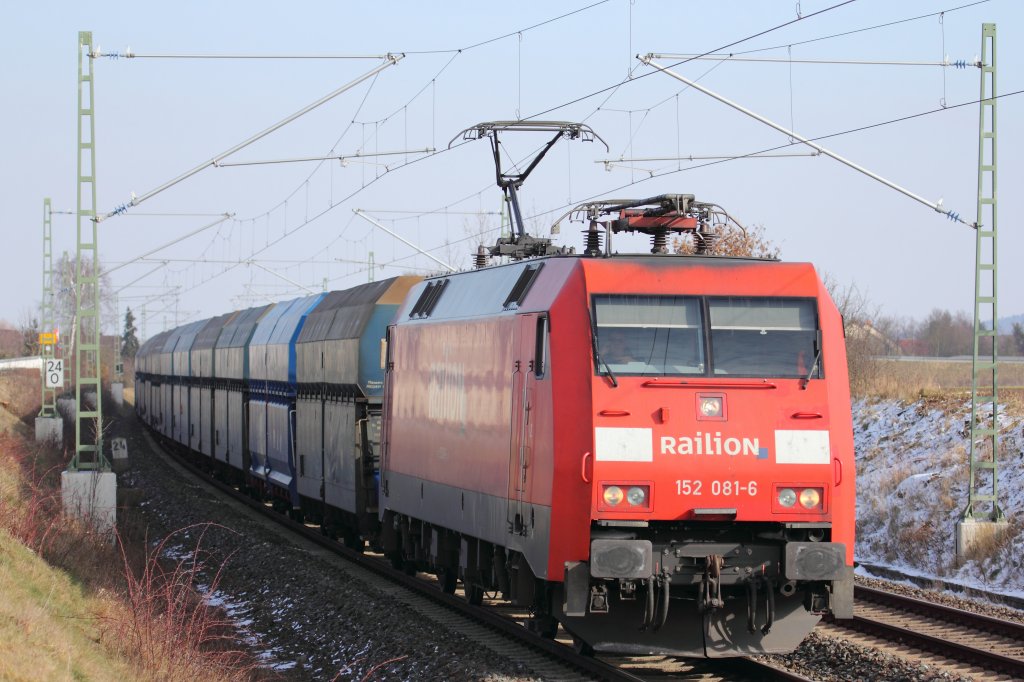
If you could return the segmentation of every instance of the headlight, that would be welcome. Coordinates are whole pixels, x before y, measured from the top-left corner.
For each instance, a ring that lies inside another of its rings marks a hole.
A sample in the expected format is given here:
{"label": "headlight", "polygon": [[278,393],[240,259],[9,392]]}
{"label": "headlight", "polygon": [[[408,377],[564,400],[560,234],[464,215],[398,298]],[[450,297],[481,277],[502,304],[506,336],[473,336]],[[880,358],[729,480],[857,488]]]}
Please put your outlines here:
{"label": "headlight", "polygon": [[800,494],[799,501],[802,506],[807,509],[812,509],[818,506],[821,500],[821,496],[818,490],[811,488],[805,488]]}
{"label": "headlight", "polygon": [[789,488],[785,488],[778,491],[778,503],[783,507],[789,508],[794,506],[797,500],[797,496],[794,490]]}
{"label": "headlight", "polygon": [[645,504],[647,496],[647,492],[644,488],[637,486],[632,486],[627,493],[627,501],[632,506],[641,506]]}
{"label": "headlight", "polygon": [[606,505],[611,506],[619,505],[623,498],[623,493],[621,488],[617,486],[609,486],[604,489],[603,498]]}
{"label": "headlight", "polygon": [[721,415],[722,411],[722,403],[721,398],[715,397],[713,398],[705,398],[700,401],[700,411],[702,416],[709,417],[716,417]]}

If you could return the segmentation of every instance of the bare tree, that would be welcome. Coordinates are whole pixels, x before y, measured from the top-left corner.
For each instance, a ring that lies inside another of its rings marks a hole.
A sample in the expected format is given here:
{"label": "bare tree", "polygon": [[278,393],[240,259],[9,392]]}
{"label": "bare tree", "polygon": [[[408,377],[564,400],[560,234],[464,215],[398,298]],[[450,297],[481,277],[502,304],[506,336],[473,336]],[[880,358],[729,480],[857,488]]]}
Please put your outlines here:
{"label": "bare tree", "polygon": [[[66,346],[68,354],[75,352],[73,347],[77,322],[76,318],[77,310],[76,292],[77,288],[77,270],[75,257],[65,252],[54,264],[52,282],[54,293],[54,307],[55,321],[63,339],[67,339]],[[108,275],[102,273],[102,266],[99,278],[100,306],[100,320],[101,328],[118,330],[119,314],[115,306],[113,288]],[[84,261],[83,266],[86,273],[91,273],[92,264]]]}
{"label": "bare tree", "polygon": [[[765,234],[765,229],[763,225],[753,225],[745,229],[741,228],[734,223],[730,222],[719,226],[711,243],[706,253],[716,255],[753,258],[778,259],[780,255],[780,248],[771,241]],[[676,253],[685,254],[694,254],[697,249],[695,238],[691,235],[673,240]]]}
{"label": "bare tree", "polygon": [[831,274],[823,273],[822,281],[843,318],[846,341],[846,349],[851,391],[856,394],[867,392],[877,375],[878,371],[875,356],[898,353],[899,349],[895,339],[885,333],[875,325],[874,321],[881,319],[881,311],[855,283],[842,285]]}
{"label": "bare tree", "polygon": [[25,309],[21,312],[18,329],[22,337],[22,343],[21,354],[24,356],[31,356],[39,354],[39,336],[40,328],[39,319],[33,315],[32,310]]}

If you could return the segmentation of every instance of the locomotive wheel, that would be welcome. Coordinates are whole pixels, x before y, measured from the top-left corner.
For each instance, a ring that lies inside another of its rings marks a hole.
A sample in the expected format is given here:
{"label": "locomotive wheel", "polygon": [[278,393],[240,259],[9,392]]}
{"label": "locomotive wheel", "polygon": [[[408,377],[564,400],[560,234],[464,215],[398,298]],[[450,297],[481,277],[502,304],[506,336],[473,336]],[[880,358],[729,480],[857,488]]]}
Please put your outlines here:
{"label": "locomotive wheel", "polygon": [[465,598],[470,605],[478,606],[482,605],[484,590],[482,586],[471,584],[469,585],[464,585],[464,594]]}
{"label": "locomotive wheel", "polygon": [[528,621],[527,625],[528,629],[545,639],[555,639],[559,625],[558,620],[549,615],[537,615]]}
{"label": "locomotive wheel", "polygon": [[353,531],[349,531],[344,534],[343,542],[345,547],[361,553],[363,552],[365,545],[364,541],[359,535],[359,534]]}
{"label": "locomotive wheel", "polygon": [[595,652],[592,646],[573,634],[573,649],[580,655],[589,657],[593,657]]}

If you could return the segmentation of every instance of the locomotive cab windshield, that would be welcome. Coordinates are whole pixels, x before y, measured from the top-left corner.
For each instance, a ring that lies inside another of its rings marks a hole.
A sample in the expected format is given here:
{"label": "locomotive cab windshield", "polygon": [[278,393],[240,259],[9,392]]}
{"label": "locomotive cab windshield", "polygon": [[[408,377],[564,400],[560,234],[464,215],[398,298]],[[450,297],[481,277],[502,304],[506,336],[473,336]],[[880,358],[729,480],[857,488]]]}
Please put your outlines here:
{"label": "locomotive cab windshield", "polygon": [[594,365],[598,374],[612,372],[616,375],[659,376],[731,376],[741,378],[821,378],[821,347],[815,299],[633,295],[594,295],[593,302],[597,355]]}

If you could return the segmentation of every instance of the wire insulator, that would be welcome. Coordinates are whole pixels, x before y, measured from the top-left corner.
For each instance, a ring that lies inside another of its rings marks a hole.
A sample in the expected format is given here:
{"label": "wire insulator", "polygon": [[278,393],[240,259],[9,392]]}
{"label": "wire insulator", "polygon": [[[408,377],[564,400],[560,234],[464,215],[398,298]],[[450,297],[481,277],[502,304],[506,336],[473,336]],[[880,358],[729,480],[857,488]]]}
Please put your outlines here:
{"label": "wire insulator", "polygon": [[657,230],[652,236],[652,245],[651,254],[668,254],[668,236],[666,230]]}
{"label": "wire insulator", "polygon": [[720,236],[716,233],[708,232],[693,232],[694,246],[694,252],[699,255],[703,255],[709,253],[715,241]]}
{"label": "wire insulator", "polygon": [[588,256],[602,256],[601,244],[602,235],[595,222],[589,229],[582,231],[586,238],[585,243],[584,254]]}
{"label": "wire insulator", "polygon": [[946,215],[949,220],[956,222],[960,222],[960,214],[954,211],[949,211]]}
{"label": "wire insulator", "polygon": [[474,258],[474,265],[477,270],[487,266],[488,254],[489,256],[487,249],[483,245],[479,245]]}

